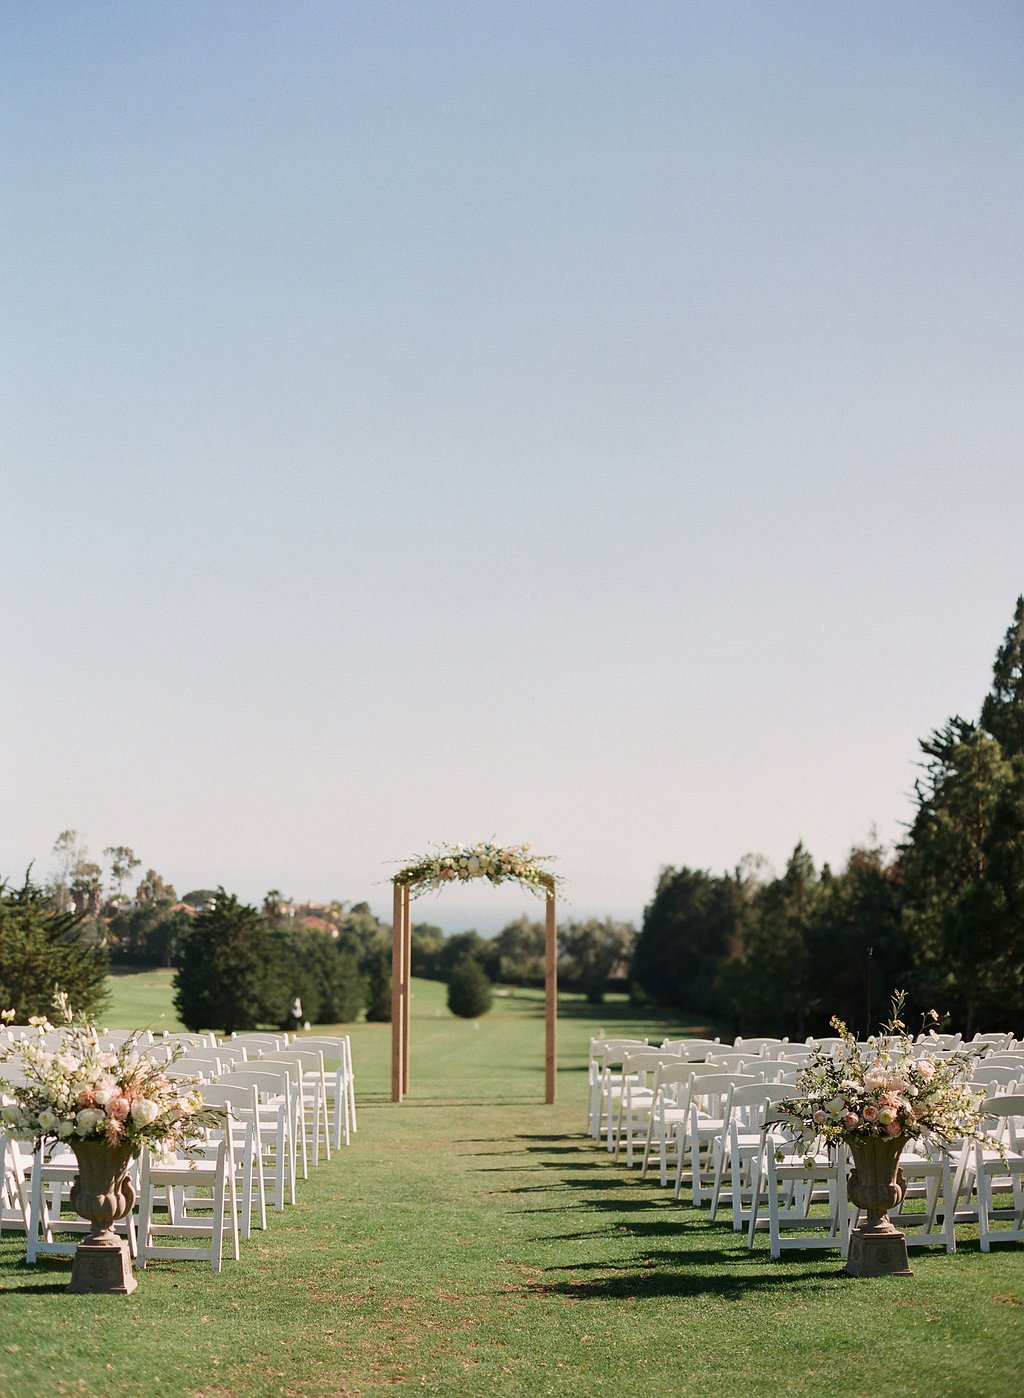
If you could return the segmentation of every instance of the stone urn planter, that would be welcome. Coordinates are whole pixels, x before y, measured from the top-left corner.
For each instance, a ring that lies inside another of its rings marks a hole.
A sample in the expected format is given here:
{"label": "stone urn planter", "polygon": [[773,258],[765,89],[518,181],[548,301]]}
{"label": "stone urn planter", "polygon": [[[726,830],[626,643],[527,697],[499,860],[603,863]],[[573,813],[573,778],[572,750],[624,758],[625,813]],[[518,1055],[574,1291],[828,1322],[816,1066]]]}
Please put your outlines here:
{"label": "stone urn planter", "polygon": [[92,1228],[76,1249],[68,1291],[129,1294],[136,1289],[127,1242],[113,1232],[112,1224],[130,1213],[135,1203],[135,1191],[127,1173],[132,1153],[131,1145],[113,1147],[101,1140],[71,1140],[69,1144],[78,1162],[79,1173],[70,1190],[70,1202],[79,1214],[91,1222]]}
{"label": "stone urn planter", "polygon": [[848,1198],[867,1215],[866,1223],[852,1231],[848,1259],[843,1273],[850,1276],[910,1275],[905,1235],[894,1226],[888,1216],[889,1209],[898,1207],[905,1194],[906,1182],[899,1168],[899,1159],[906,1142],[904,1135],[895,1137],[852,1134],[845,1139],[853,1159],[853,1169],[848,1180]]}

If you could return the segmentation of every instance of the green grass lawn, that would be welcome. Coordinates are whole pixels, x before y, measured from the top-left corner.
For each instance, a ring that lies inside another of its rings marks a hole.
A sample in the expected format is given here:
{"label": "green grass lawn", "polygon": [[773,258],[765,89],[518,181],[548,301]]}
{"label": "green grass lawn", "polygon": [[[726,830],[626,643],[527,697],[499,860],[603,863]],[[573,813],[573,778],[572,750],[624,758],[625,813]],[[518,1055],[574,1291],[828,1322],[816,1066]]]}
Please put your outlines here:
{"label": "green grass lawn", "polygon": [[[445,1395],[616,1395],[759,1398],[774,1394],[914,1395],[998,1398],[1020,1394],[1024,1349],[1024,1247],[1012,1244],[985,1257],[967,1240],[958,1255],[913,1251],[914,1277],[856,1281],[839,1276],[839,1259],[819,1252],[771,1263],[765,1241],[752,1255],[734,1233],[615,1164],[584,1135],[586,1041],[599,1024],[662,1034],[667,1024],[619,1002],[594,1010],[567,998],[560,1024],[559,1103],[542,1106],[544,1021],[541,996],[515,993],[475,1026],[446,1015],[443,986],[415,983],[410,1098],[398,1107],[388,1102],[390,1027],[360,1024],[352,1030],[361,1114],[354,1144],[300,1186],[299,1202],[243,1247],[242,1259],[215,1276],[201,1263],[152,1264],[132,1298],[70,1296],[63,1290],[71,1263],[55,1258],[26,1269],[22,1239],[4,1234],[0,1249],[0,1396],[184,1394],[194,1398],[384,1394],[399,1389]],[[108,1022],[113,1024],[127,985],[120,985]]]}

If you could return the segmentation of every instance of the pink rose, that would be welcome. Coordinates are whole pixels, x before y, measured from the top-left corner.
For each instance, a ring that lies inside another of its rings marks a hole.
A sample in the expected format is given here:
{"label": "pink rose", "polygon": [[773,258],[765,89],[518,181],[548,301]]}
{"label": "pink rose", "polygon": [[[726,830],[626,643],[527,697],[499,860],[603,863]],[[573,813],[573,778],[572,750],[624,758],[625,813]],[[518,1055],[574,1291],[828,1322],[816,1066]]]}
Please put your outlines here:
{"label": "pink rose", "polygon": [[928,1082],[932,1080],[935,1074],[936,1068],[934,1062],[929,1059],[921,1059],[915,1065],[918,1075],[923,1081]]}
{"label": "pink rose", "polygon": [[887,1134],[890,1136],[897,1136],[901,1134],[902,1129],[898,1120],[893,1120],[886,1126]]}
{"label": "pink rose", "polygon": [[858,1118],[855,1112],[846,1112],[842,1119],[843,1126],[848,1129],[852,1129],[858,1125]]}
{"label": "pink rose", "polygon": [[122,1122],[126,1120],[129,1114],[130,1108],[130,1104],[127,1098],[122,1095],[113,1099],[107,1103],[106,1109],[108,1117],[118,1122]]}
{"label": "pink rose", "polygon": [[862,1114],[865,1121],[873,1122],[878,1118],[878,1110],[875,1106],[868,1104],[863,1109]]}
{"label": "pink rose", "polygon": [[826,1113],[823,1110],[819,1109],[813,1113],[812,1120],[818,1124],[823,1124],[827,1119]]}

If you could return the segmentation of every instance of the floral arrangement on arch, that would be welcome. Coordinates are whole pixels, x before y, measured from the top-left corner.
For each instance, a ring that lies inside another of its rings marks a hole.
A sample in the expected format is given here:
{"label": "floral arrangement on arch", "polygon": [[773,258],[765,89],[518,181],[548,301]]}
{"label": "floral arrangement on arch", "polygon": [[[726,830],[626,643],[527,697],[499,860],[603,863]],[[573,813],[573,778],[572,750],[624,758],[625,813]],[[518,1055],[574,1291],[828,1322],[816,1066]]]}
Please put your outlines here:
{"label": "floral arrangement on arch", "polygon": [[984,1048],[960,1050],[940,1057],[925,1044],[915,1044],[900,1018],[906,994],[898,991],[893,1000],[892,1017],[862,1048],[844,1023],[834,1016],[830,1022],[843,1041],[834,1051],[820,1050],[808,1062],[797,1079],[799,1094],[778,1103],[779,1110],[788,1114],[809,1152],[821,1143],[827,1146],[871,1136],[921,1138],[945,1150],[964,1139],[986,1140],[980,1130],[980,1107],[984,1097],[969,1086]]}
{"label": "floral arrangement on arch", "polygon": [[[187,1148],[209,1126],[223,1123],[223,1113],[204,1106],[197,1081],[173,1078],[141,1052],[136,1038],[128,1039],[116,1052],[99,1050],[91,1025],[75,1025],[67,995],[58,991],[54,1001],[62,1019],[63,1040],[59,1048],[48,1047],[42,1035],[55,1033],[55,1027],[46,1017],[34,1017],[29,1021],[40,1037],[0,1044],[0,1063],[13,1062],[19,1070],[13,1083],[0,1076],[0,1091],[9,1101],[0,1110],[0,1122],[5,1133],[18,1140],[104,1141],[112,1147],[128,1145],[136,1156],[144,1143],[168,1153]],[[15,1012],[2,1011],[0,1018],[9,1023]]]}
{"label": "floral arrangement on arch", "polygon": [[537,894],[550,893],[558,882],[557,876],[541,866],[552,857],[532,854],[529,843],[504,847],[488,841],[469,846],[460,844],[436,846],[436,853],[418,858],[394,875],[394,883],[413,885],[412,896],[441,888],[447,883],[485,877],[495,886],[513,879]]}

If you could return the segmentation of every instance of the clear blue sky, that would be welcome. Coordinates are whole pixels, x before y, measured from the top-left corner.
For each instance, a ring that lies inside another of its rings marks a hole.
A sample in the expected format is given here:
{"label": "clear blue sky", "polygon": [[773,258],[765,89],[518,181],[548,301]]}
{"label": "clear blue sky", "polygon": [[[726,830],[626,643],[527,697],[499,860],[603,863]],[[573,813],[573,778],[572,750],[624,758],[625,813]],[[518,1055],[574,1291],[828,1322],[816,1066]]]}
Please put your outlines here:
{"label": "clear blue sky", "polygon": [[[1018,3],[627,3],[593,0],[124,3],[6,3],[0,70],[0,354],[0,873],[47,872],[55,835],[74,826],[93,851],[125,842],[181,890],[220,883],[254,901],[274,885],[293,897],[365,899],[387,917],[390,873],[434,842],[496,837],[557,855],[571,915],[639,916],[663,864],[727,868],[752,851],[781,867],[797,839],[834,864],[872,831],[892,841],[909,815],[918,740],[954,712],[975,716],[1024,577],[1022,214],[1024,12]],[[534,905],[524,895],[473,888],[419,904],[420,917],[488,930]]]}

